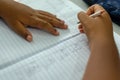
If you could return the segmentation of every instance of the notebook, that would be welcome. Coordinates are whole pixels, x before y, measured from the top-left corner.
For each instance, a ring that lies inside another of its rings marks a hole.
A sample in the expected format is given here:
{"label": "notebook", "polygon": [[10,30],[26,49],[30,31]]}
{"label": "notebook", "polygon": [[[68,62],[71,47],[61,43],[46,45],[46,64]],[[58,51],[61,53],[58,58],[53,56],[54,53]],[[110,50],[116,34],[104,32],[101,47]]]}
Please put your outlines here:
{"label": "notebook", "polygon": [[30,43],[26,41],[9,29],[7,25],[3,23],[3,21],[0,21],[0,54],[0,69],[1,69],[13,64],[22,60],[38,53],[46,49],[63,41],[70,37],[71,37],[79,33],[78,29],[77,28],[77,16],[78,11],[79,11],[83,10],[72,3],[68,0],[59,0],[61,1],[56,0],[50,1],[52,0],[36,0],[38,1],[30,0],[19,0],[19,2],[23,3],[29,6],[30,6],[35,9],[38,9],[50,12],[57,15],[60,18],[65,20],[66,24],[70,25],[69,26],[69,29],[67,30],[56,29],[60,32],[60,36],[54,36],[48,33],[35,29],[29,29],[33,36],[33,42]]}
{"label": "notebook", "polygon": [[[1,34],[0,35],[3,37],[0,37],[1,44],[0,49],[0,80],[82,80],[82,76],[83,76],[88,59],[90,52],[88,45],[88,42],[85,34],[80,34],[77,28],[77,16],[76,16],[79,11],[82,11],[82,9],[71,2],[72,1],[66,0],[36,0],[38,1],[30,0],[20,0],[20,2],[28,5],[36,9],[39,9],[48,11],[57,15],[59,18],[64,19],[69,26],[68,30],[59,30],[61,34],[61,35],[56,37],[42,31],[33,29],[29,29],[33,35],[34,39],[32,43],[28,43],[18,36],[13,32],[1,21],[0,22],[1,29],[0,29]],[[119,43],[120,37],[115,33],[114,32],[114,37],[120,54],[120,41]],[[3,36],[8,36],[6,37]]]}

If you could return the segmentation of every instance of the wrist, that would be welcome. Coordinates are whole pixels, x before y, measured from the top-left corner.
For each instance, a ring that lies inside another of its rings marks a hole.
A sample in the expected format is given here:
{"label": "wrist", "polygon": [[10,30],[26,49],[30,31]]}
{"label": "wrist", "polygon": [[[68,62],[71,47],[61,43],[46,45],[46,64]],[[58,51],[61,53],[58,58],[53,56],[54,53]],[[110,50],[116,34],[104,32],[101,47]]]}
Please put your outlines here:
{"label": "wrist", "polygon": [[90,37],[93,38],[89,40],[89,44],[90,48],[95,44],[96,45],[103,45],[107,43],[113,43],[114,41],[114,39],[113,34],[105,35],[106,34],[102,35],[101,34],[99,35],[95,35],[95,37]]}

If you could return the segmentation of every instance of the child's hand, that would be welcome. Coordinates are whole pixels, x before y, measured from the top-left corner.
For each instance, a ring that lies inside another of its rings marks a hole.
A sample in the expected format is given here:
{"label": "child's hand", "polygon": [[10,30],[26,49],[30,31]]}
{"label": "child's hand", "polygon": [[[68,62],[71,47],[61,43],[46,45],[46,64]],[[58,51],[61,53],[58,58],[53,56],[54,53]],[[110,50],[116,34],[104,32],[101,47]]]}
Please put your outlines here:
{"label": "child's hand", "polygon": [[27,40],[28,41],[32,41],[32,34],[25,28],[29,26],[35,28],[41,29],[46,31],[54,35],[59,35],[59,32],[53,27],[57,27],[63,29],[67,29],[67,25],[64,23],[65,22],[59,19],[54,15],[50,13],[43,11],[39,10],[35,10],[23,4],[10,0],[1,0],[0,3],[0,15],[10,27],[12,29],[17,33]]}
{"label": "child's hand", "polygon": [[[87,36],[89,43],[90,54],[87,66],[86,67],[85,74],[84,72],[83,80],[120,80],[120,76],[119,78],[120,72],[119,74],[120,70],[119,57],[119,52],[117,51],[117,47],[116,47],[114,39],[113,34],[112,22],[109,15],[108,14],[101,6],[97,5],[93,5],[88,9],[87,13],[81,12],[78,15],[78,17],[82,25],[79,25],[79,28],[80,32],[85,32]],[[93,18],[94,17],[89,17],[89,15],[93,14],[99,11],[103,11],[103,13],[102,14],[98,16]]]}
{"label": "child's hand", "polygon": [[[82,24],[83,25],[79,25],[79,28],[80,32],[85,32],[87,36],[89,41],[90,41],[96,38],[101,39],[102,36],[102,39],[109,38],[113,37],[113,33],[112,30],[113,32],[112,26],[112,22],[109,15],[108,14],[104,9],[105,8],[100,7],[102,6],[96,5],[94,5],[89,8],[88,9],[87,13],[81,12],[78,14],[78,17],[80,21]],[[88,16],[98,11],[101,11],[99,10],[104,10],[104,11],[100,16],[93,18]]]}

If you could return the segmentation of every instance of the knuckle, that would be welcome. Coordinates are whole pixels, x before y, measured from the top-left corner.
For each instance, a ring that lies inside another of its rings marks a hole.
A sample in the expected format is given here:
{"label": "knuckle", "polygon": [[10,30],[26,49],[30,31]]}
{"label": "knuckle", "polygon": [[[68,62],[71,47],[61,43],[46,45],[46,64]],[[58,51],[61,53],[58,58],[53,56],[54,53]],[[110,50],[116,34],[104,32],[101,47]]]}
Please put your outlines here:
{"label": "knuckle", "polygon": [[42,26],[49,26],[49,23],[45,21],[42,23]]}
{"label": "knuckle", "polygon": [[36,26],[38,26],[40,22],[40,21],[37,20],[35,23]]}
{"label": "knuckle", "polygon": [[53,18],[49,18],[49,21],[52,22],[55,20]]}
{"label": "knuckle", "polygon": [[38,26],[40,22],[38,19],[35,19],[34,23],[33,21],[33,25]]}
{"label": "knuckle", "polygon": [[82,11],[78,13],[78,17],[83,15],[85,13]]}

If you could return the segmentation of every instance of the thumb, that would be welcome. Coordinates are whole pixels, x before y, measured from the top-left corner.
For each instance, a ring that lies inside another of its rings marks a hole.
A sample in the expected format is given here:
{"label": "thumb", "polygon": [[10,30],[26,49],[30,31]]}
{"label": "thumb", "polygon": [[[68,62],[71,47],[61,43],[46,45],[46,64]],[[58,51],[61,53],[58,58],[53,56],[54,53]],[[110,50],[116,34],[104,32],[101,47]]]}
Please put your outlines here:
{"label": "thumb", "polygon": [[30,32],[25,28],[23,24],[17,21],[14,23],[9,23],[10,27],[19,35],[21,36],[25,39],[30,42],[32,41],[32,36]]}
{"label": "thumb", "polygon": [[91,21],[89,16],[85,13],[84,12],[80,12],[79,14],[78,12],[78,19],[79,19],[81,24],[84,26],[89,25],[90,21]]}

